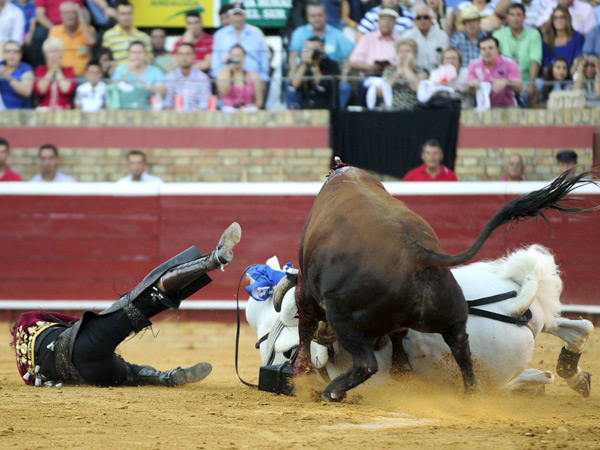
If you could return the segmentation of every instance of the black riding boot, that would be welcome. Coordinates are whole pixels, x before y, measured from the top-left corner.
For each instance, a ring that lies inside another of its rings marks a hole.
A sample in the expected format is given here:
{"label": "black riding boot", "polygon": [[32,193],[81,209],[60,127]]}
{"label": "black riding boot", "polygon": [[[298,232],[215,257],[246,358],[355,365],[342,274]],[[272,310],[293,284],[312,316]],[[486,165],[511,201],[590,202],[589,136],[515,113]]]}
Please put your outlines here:
{"label": "black riding boot", "polygon": [[212,372],[212,367],[209,363],[203,362],[190,367],[184,368],[180,367],[166,371],[160,371],[148,366],[141,366],[130,365],[130,373],[128,377],[127,384],[137,386],[148,385],[173,387],[200,381],[207,377]]}
{"label": "black riding boot", "polygon": [[177,309],[182,301],[209,283],[212,279],[206,274],[227,264],[233,259],[233,248],[241,240],[241,227],[235,221],[224,232],[220,239],[216,249],[209,254],[203,255],[193,246],[155,269],[137,286],[108,308],[99,314],[103,315],[122,310],[126,314],[136,333],[151,325],[149,318],[167,309]]}

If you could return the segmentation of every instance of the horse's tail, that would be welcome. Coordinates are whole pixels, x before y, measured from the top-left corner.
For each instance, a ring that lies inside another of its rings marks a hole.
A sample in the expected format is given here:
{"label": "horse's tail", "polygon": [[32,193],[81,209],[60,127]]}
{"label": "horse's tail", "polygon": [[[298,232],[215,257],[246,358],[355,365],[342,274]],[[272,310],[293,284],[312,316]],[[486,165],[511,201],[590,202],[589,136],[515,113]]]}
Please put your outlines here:
{"label": "horse's tail", "polygon": [[567,170],[546,187],[514,199],[497,212],[486,225],[469,249],[457,255],[451,255],[427,249],[414,239],[414,243],[417,248],[417,254],[420,260],[427,265],[452,267],[463,264],[469,261],[475,256],[494,230],[505,224],[533,217],[541,217],[549,223],[544,215],[544,211],[553,209],[567,214],[588,213],[600,209],[600,204],[590,208],[582,208],[568,205],[562,202],[568,194],[576,188],[589,184],[598,185],[592,178],[597,172],[593,170],[572,176]]}

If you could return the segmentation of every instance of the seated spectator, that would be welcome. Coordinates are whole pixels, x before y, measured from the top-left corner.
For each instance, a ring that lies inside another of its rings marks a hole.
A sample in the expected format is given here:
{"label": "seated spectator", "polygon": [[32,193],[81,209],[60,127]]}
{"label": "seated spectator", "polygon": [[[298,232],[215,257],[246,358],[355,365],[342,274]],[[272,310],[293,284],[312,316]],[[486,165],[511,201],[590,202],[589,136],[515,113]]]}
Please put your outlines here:
{"label": "seated spectator", "polygon": [[40,163],[40,173],[32,178],[29,182],[76,182],[73,178],[58,171],[59,155],[58,149],[53,145],[47,144],[41,146],[38,151],[38,156]]}
{"label": "seated spectator", "polygon": [[0,0],[0,61],[4,59],[2,53],[5,43],[11,41],[23,44],[23,38],[25,26],[25,18],[23,13],[20,8],[12,3],[8,0]]}
{"label": "seated spectator", "polygon": [[[305,47],[301,55],[301,63],[291,75],[292,79],[291,84],[300,95],[299,103],[299,107],[303,109],[336,109],[338,104],[335,94],[335,85],[338,81],[334,79],[323,79],[322,76],[334,76],[340,74],[340,70],[339,65],[325,55],[323,41],[319,38],[314,36],[305,41]],[[302,77],[314,77],[310,79],[302,79]]]}
{"label": "seated spectator", "polygon": [[525,17],[524,26],[531,28],[540,28],[547,22],[549,15],[545,14],[549,7],[549,0],[492,0],[489,5],[494,5],[496,15],[502,19],[506,18],[507,8],[514,2],[521,3],[525,8]]}
{"label": "seated spectator", "polygon": [[156,176],[147,173],[147,162],[145,153],[139,150],[131,150],[127,155],[127,166],[130,174],[118,180],[117,183],[133,183],[137,182],[148,183],[163,183],[163,180]]}
{"label": "seated spectator", "polygon": [[575,151],[570,149],[565,149],[567,150],[562,150],[557,153],[556,158],[557,163],[560,173],[563,173],[567,171],[574,171],[574,169],[577,164],[578,160],[578,156]]}
{"label": "seated spectator", "polygon": [[585,56],[595,56],[600,58],[600,25],[597,25],[586,35],[584,45],[582,49],[582,54]]}
{"label": "seated spectator", "polygon": [[422,165],[410,171],[404,176],[403,181],[458,181],[456,174],[442,163],[444,155],[440,144],[436,139],[431,139],[424,144],[422,148],[421,157],[423,161]]}
{"label": "seated spectator", "polygon": [[568,62],[565,58],[559,57],[553,60],[553,62],[548,69],[545,71],[543,79],[538,84],[538,89],[539,95],[530,103],[530,107],[546,106],[552,91],[572,90],[572,79]]}
{"label": "seated spectator", "polygon": [[33,0],[13,0],[12,4],[18,7],[23,13],[25,19],[24,24],[23,38],[25,43],[28,44],[31,42],[32,33],[35,26],[35,4]]}
{"label": "seated spectator", "polygon": [[[315,36],[321,38],[324,42],[325,54],[332,60],[338,63],[343,74],[346,74],[346,61],[354,47],[354,43],[347,38],[342,32],[326,23],[326,14],[324,5],[320,3],[309,3],[306,7],[306,11],[308,23],[295,29],[291,36],[288,52],[288,57],[289,73],[291,74],[296,72],[297,67],[300,63],[300,54],[304,48],[305,42],[308,38]],[[343,81],[338,84],[339,99],[340,107],[345,108],[353,94],[352,86],[347,81]],[[292,89],[286,90],[286,100],[289,107],[299,103],[299,95]]]}
{"label": "seated spectator", "polygon": [[0,138],[0,182],[23,181],[22,177],[17,173],[12,170],[9,166],[7,162],[10,155],[10,146],[8,142],[4,138]]}
{"label": "seated spectator", "polygon": [[366,12],[361,20],[357,29],[356,41],[358,42],[362,36],[368,33],[379,29],[379,12],[383,9],[392,9],[398,13],[398,17],[396,17],[395,22],[394,33],[400,35],[413,27],[413,18],[411,10],[407,8],[403,8],[404,5],[396,0],[382,0],[380,5],[372,8]]}
{"label": "seated spectator", "polygon": [[72,67],[76,77],[82,76],[85,73],[87,65],[91,58],[91,50],[96,42],[95,30],[85,22],[82,8],[76,3],[68,1],[60,4],[60,12],[63,24],[55,25],[50,29],[49,37],[60,39],[64,46],[64,53],[61,62],[62,67]]}
{"label": "seated spectator", "polygon": [[219,16],[220,20],[221,28],[227,26],[231,24],[231,16],[229,12],[233,7],[233,5],[228,3],[229,4],[222,4],[219,10]]}
{"label": "seated spectator", "polygon": [[486,0],[473,0],[469,1],[464,1],[459,3],[457,7],[456,26],[456,30],[461,32],[464,31],[462,17],[463,11],[473,5],[478,10],[481,20],[480,29],[486,33],[490,33],[496,30],[501,26],[502,22],[496,13],[494,8],[491,3]]}
{"label": "seated spectator", "polygon": [[153,65],[159,68],[165,74],[173,70],[173,61],[169,52],[165,49],[166,37],[166,33],[164,29],[160,28],[156,28],[151,31],[150,37],[152,49]]}
{"label": "seated spectator", "polygon": [[[431,73],[429,80],[434,83],[440,85],[445,85],[451,88],[454,92],[451,97],[461,99],[461,108],[466,109],[474,108],[474,97],[468,93],[468,86],[467,79],[468,69],[462,65],[462,56],[459,50],[453,47],[449,47],[442,55],[442,65]],[[450,72],[453,76],[447,76]]]}
{"label": "seated spectator", "polygon": [[[35,3],[36,10],[35,27],[32,38],[32,47],[33,67],[37,67],[44,64],[44,54],[42,46],[48,37],[49,32],[52,27],[61,23],[60,6],[65,0],[36,0]],[[83,6],[83,0],[72,0],[81,7]]]}
{"label": "seated spectator", "polygon": [[127,63],[128,54],[130,46],[133,42],[141,42],[144,46],[147,56],[151,58],[152,50],[149,36],[145,33],[138,30],[133,24],[134,15],[133,6],[125,0],[118,3],[116,10],[117,16],[117,24],[105,32],[103,36],[102,46],[110,49],[116,66],[122,65]]}
{"label": "seated spectator", "polygon": [[73,109],[73,96],[76,86],[75,79],[75,75],[72,67],[62,67],[61,63],[64,51],[64,46],[61,40],[50,36],[44,43],[42,48],[45,56],[46,65],[37,66],[34,73],[35,77],[34,89],[39,98],[38,108],[61,109]]}
{"label": "seated spectator", "polygon": [[461,52],[463,59],[463,66],[468,67],[469,63],[479,57],[479,50],[478,41],[487,35],[480,29],[480,18],[479,11],[473,4],[462,11],[461,18],[464,29],[462,32],[457,30],[450,39],[450,46],[457,48]]}
{"label": "seated spectator", "polygon": [[480,103],[486,103],[488,107],[512,107],[517,106],[514,93],[520,93],[522,89],[521,81],[522,77],[518,64],[514,60],[500,55],[498,42],[494,37],[490,36],[479,40],[480,58],[471,62],[468,67],[467,81],[472,95],[478,95],[478,108],[484,107]]}
{"label": "seated spectator", "polygon": [[31,109],[31,95],[33,91],[34,79],[33,68],[28,64],[21,61],[22,57],[22,48],[20,44],[16,42],[9,41],[4,44],[4,61],[0,62],[0,104],[0,109]]}
{"label": "seated spectator", "polygon": [[578,89],[583,90],[586,94],[586,106],[591,107],[600,106],[600,60],[596,57],[592,56],[583,58],[580,60],[573,76],[573,89]]}
{"label": "seated spectator", "polygon": [[86,82],[77,87],[74,101],[75,107],[87,113],[96,112],[104,108],[105,102],[107,84],[102,80],[102,74],[99,62],[96,60],[92,60],[88,64],[85,76]]}
{"label": "seated spectator", "polygon": [[396,44],[401,37],[394,33],[395,20],[399,15],[394,9],[384,8],[379,11],[379,30],[373,31],[366,34],[356,45],[349,58],[349,64],[350,68],[360,71],[361,76],[381,76],[384,69],[388,66],[396,66],[398,63],[398,58],[396,52]]}
{"label": "seated spectator", "polygon": [[593,8],[587,1],[579,0],[553,0],[547,0],[548,5],[542,19],[542,23],[546,23],[550,18],[555,8],[560,4],[566,5],[571,16],[573,29],[583,35],[587,35],[592,28],[597,25]]}
{"label": "seated spectator", "polygon": [[102,74],[102,78],[108,80],[112,79],[115,70],[115,66],[111,50],[103,46],[98,53],[98,62],[99,62]]}
{"label": "seated spectator", "polygon": [[525,18],[525,10],[522,4],[518,3],[512,3],[508,9],[506,18],[508,26],[495,31],[492,36],[499,42],[500,54],[506,57],[515,59],[519,66],[524,86],[527,86],[527,94],[530,97],[535,95],[536,86],[535,81],[540,73],[540,68],[542,61],[542,40],[540,34],[536,29],[525,27],[523,25]]}
{"label": "seated spectator", "polygon": [[246,10],[242,2],[236,2],[228,12],[231,18],[231,24],[218,30],[214,35],[213,44],[213,54],[210,61],[210,75],[215,78],[225,65],[230,49],[235,45],[239,45],[243,47],[246,55],[244,70],[257,73],[264,82],[269,82],[269,57],[263,33],[259,28],[246,23]]}
{"label": "seated spectator", "polygon": [[449,39],[447,34],[439,28],[433,25],[433,20],[434,14],[430,7],[425,4],[418,4],[415,8],[414,15],[416,26],[403,34],[402,38],[412,39],[417,43],[418,49],[415,64],[430,72],[441,64],[441,60],[442,52],[449,47]]}
{"label": "seated spectator", "polygon": [[[205,72],[210,71],[213,46],[213,36],[205,32],[200,14],[196,11],[190,11],[186,13],[186,30],[181,38],[176,43],[172,55],[176,55],[178,47],[183,43],[188,43],[192,45],[195,52],[194,67]],[[226,9],[228,11],[233,8]]]}
{"label": "seated spectator", "polygon": [[[418,104],[416,93],[418,86],[418,82],[427,78],[427,73],[425,69],[415,64],[418,47],[415,41],[411,39],[402,38],[396,45],[398,58],[398,65],[389,67],[385,69],[382,75],[387,85],[391,86],[392,91],[391,108],[399,110],[412,110]],[[384,85],[379,91],[379,96],[384,98],[385,103],[389,106],[389,100],[386,100],[386,89]]]}
{"label": "seated spectator", "polygon": [[246,52],[241,45],[234,45],[229,52],[229,57],[225,62],[226,66],[218,72],[216,83],[220,101],[220,110],[231,112],[238,111],[256,111],[262,107],[264,102],[264,86],[258,73],[249,71],[245,69]]}
{"label": "seated spectator", "polygon": [[109,105],[114,109],[150,109],[150,100],[151,96],[156,95],[164,97],[166,93],[166,89],[164,83],[164,77],[160,69],[154,66],[148,65],[146,56],[145,45],[141,42],[134,42],[130,45],[128,58],[126,64],[118,65],[111,80],[118,83],[109,88],[110,101],[113,101],[112,95],[118,93],[118,105]]}
{"label": "seated spectator", "polygon": [[573,30],[570,13],[565,6],[559,5],[553,11],[551,18],[544,26],[542,31],[543,35],[543,50],[542,67],[548,70],[553,60],[559,57],[566,59],[568,66],[571,67],[576,59],[582,52],[584,41],[584,36],[578,32]]}
{"label": "seated spectator", "polygon": [[177,68],[166,76],[165,81],[167,92],[164,104],[165,108],[172,109],[179,111],[192,111],[208,109],[208,100],[211,95],[211,85],[209,77],[201,70],[193,66],[196,54],[193,44],[187,42],[180,44],[177,48]]}
{"label": "seated spectator", "polygon": [[446,4],[444,0],[425,0],[425,3],[430,7],[434,14],[433,21],[434,25],[438,26],[442,30],[449,36],[451,36],[454,30],[455,14],[454,8],[450,7],[447,8]]}
{"label": "seated spectator", "polygon": [[341,31],[343,29],[344,23],[341,18],[341,14],[342,4],[341,0],[321,0],[325,7],[327,18],[327,24]]}
{"label": "seated spectator", "polygon": [[504,176],[502,177],[502,181],[526,181],[523,175],[525,167],[524,168],[523,158],[518,154],[511,154],[508,159],[504,169]]}
{"label": "seated spectator", "polygon": [[373,1],[351,0],[342,0],[341,13],[341,18],[344,23],[343,34],[352,41],[356,41],[358,27],[360,22],[366,13],[371,9],[376,6],[377,2]]}

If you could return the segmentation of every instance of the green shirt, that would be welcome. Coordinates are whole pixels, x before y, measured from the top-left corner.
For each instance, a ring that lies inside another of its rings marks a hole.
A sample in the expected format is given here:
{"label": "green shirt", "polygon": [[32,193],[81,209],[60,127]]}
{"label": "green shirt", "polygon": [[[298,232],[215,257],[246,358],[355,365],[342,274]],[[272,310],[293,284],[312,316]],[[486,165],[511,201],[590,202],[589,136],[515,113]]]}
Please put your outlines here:
{"label": "green shirt", "polygon": [[140,31],[136,28],[132,26],[131,33],[125,33],[118,24],[106,31],[103,36],[102,46],[108,48],[112,51],[114,60],[116,65],[124,64],[127,62],[128,52],[130,44],[136,41],[140,41],[145,45],[146,51],[149,57],[149,62],[152,62],[152,49],[150,43],[150,37],[145,33]]}
{"label": "green shirt", "polygon": [[532,62],[536,62],[541,66],[542,58],[542,41],[540,33],[536,29],[524,27],[517,40],[515,39],[509,27],[502,27],[494,32],[493,35],[499,42],[500,46],[500,53],[504,56],[511,58],[517,61],[522,74],[522,81],[529,81],[530,73],[530,66]]}

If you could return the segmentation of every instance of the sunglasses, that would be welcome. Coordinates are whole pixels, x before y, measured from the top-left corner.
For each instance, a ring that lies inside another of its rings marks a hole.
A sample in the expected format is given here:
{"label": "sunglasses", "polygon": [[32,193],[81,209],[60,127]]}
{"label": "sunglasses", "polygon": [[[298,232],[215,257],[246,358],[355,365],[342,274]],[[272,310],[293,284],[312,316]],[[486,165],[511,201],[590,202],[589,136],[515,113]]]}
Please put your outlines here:
{"label": "sunglasses", "polygon": [[414,18],[417,20],[427,20],[431,19],[431,17],[427,15],[419,15]]}
{"label": "sunglasses", "polygon": [[554,16],[553,19],[566,19],[566,16]]}

